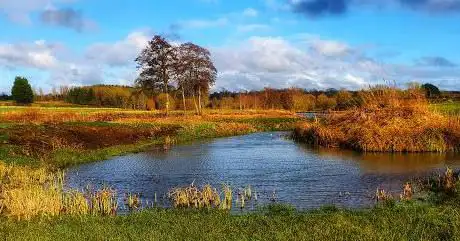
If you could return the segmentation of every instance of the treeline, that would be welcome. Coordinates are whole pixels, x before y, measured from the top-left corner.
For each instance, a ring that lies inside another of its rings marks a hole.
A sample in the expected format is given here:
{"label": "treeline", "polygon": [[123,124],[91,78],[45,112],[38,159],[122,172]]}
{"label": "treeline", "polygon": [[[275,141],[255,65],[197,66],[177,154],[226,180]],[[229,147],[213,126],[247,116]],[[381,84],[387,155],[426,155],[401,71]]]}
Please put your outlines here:
{"label": "treeline", "polygon": [[[266,88],[260,91],[242,92],[233,92],[225,90],[213,93],[209,95],[203,96],[199,99],[203,107],[215,109],[281,109],[295,111],[311,111],[344,110],[362,106],[364,102],[363,94],[366,90],[358,91],[349,91],[344,89],[308,90],[298,88],[280,89]],[[191,96],[183,96],[182,90],[174,86],[168,86],[168,90],[169,94],[153,92],[147,92],[139,88],[135,88],[127,86],[117,86],[100,85],[96,86],[78,87],[68,89],[65,93],[64,100],[69,103],[84,105],[90,105],[104,107],[112,107],[132,109],[153,110],[166,110],[166,104],[169,98],[169,109],[174,110],[194,110],[199,104],[198,99]],[[445,98],[455,97],[456,92],[440,92],[433,95],[433,91],[429,92],[422,85],[420,89],[425,92],[426,97],[434,101],[439,101]]]}

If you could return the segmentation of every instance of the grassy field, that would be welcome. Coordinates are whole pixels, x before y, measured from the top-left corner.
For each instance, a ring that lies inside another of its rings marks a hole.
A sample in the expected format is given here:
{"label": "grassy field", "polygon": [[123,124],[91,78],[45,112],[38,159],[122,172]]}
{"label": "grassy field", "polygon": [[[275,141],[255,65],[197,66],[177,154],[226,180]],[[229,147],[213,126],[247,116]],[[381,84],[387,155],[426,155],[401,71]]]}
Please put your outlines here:
{"label": "grassy field", "polygon": [[[191,113],[185,116],[179,110],[167,117],[157,111],[136,111],[79,107],[8,107],[0,107],[0,159],[10,164],[0,164],[0,239],[9,240],[229,240],[458,240],[460,236],[460,217],[458,210],[460,184],[457,174],[450,172],[424,186],[425,193],[409,201],[398,201],[381,193],[375,194],[384,201],[373,209],[347,210],[330,207],[314,211],[303,212],[284,205],[272,205],[253,213],[238,214],[210,207],[198,210],[192,209],[147,209],[120,216],[114,215],[114,204],[111,190],[105,189],[87,193],[64,190],[60,168],[85,162],[101,160],[114,156],[139,151],[154,147],[168,149],[171,145],[202,139],[246,134],[261,131],[293,130],[302,120],[291,113],[282,111],[258,111],[206,110],[203,116],[196,116]],[[396,126],[406,126],[404,120],[418,119],[419,115],[413,117],[411,113],[401,107],[398,112],[379,114],[378,118],[364,118],[360,115],[345,124],[350,129],[357,123],[363,126],[364,121],[386,118]],[[201,199],[210,198],[203,190]],[[334,137],[322,129],[325,137]],[[445,118],[434,113],[439,120]]]}
{"label": "grassy field", "polygon": [[163,146],[167,148],[171,145],[201,139],[240,135],[263,131],[273,131],[292,130],[299,119],[293,113],[281,111],[257,111],[207,110],[203,116],[196,116],[189,112],[185,117],[181,111],[173,112],[167,117],[160,111],[135,111],[116,109],[54,107],[0,107],[0,159],[8,163],[40,165],[45,165],[61,168],[80,163],[105,159],[112,156],[141,151],[153,146]]}
{"label": "grassy field", "polygon": [[432,104],[431,107],[432,109],[437,112],[446,114],[451,115],[460,115],[460,102],[444,102],[446,103]]}
{"label": "grassy field", "polygon": [[186,208],[164,209],[147,209],[140,211],[134,211],[126,215],[115,215],[113,211],[115,207],[110,190],[100,190],[93,193],[82,194],[62,188],[62,179],[60,173],[52,173],[43,168],[17,167],[0,165],[0,181],[2,185],[0,192],[0,237],[6,240],[193,240],[458,240],[460,233],[460,216],[458,211],[460,198],[460,183],[456,174],[449,170],[445,174],[419,184],[418,193],[405,194],[400,201],[381,192],[378,196],[379,203],[371,209],[348,210],[329,207],[307,212],[298,211],[291,207],[279,204],[272,204],[252,213],[230,213],[222,209],[209,206],[199,209]]}
{"label": "grassy field", "polygon": [[18,222],[10,220],[1,220],[0,227],[0,236],[7,240],[458,240],[460,236],[460,216],[455,208],[447,206],[443,207],[432,207],[414,204],[405,204],[392,207],[376,208],[371,210],[349,211],[330,208],[311,212],[298,212],[288,207],[274,206],[254,214],[238,215],[230,215],[224,212],[212,211],[149,210],[127,216],[107,217],[86,216],[82,217],[64,217]]}

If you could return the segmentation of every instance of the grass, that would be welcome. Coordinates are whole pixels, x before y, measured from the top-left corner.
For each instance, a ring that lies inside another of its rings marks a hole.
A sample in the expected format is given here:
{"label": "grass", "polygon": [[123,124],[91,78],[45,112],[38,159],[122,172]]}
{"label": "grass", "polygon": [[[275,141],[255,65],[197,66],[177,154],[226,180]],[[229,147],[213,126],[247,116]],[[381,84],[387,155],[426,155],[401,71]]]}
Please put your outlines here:
{"label": "grass", "polygon": [[294,138],[312,145],[333,148],[344,148],[364,152],[456,152],[460,151],[460,119],[440,114],[432,111],[423,94],[418,90],[402,90],[386,87],[382,87],[361,93],[363,103],[361,107],[357,109],[341,113],[328,115],[325,120],[314,123],[305,123],[298,126],[294,132]]}
{"label": "grass", "polygon": [[444,114],[457,116],[460,115],[460,102],[448,101],[450,102],[446,102],[437,104],[432,104],[431,107],[434,111]]}
{"label": "grass", "polygon": [[299,119],[289,112],[277,111],[270,112],[264,111],[220,111],[207,110],[203,116],[183,116],[183,112],[174,112],[167,118],[161,112],[133,111],[114,109],[72,108],[46,108],[22,107],[20,108],[12,108],[8,111],[0,112],[0,136],[0,158],[8,163],[25,164],[44,164],[54,167],[61,168],[80,163],[101,160],[111,157],[128,153],[142,151],[152,146],[164,146],[165,148],[171,144],[183,143],[201,139],[248,134],[260,131],[285,130],[291,130]]}
{"label": "grass", "polygon": [[[442,175],[421,182],[419,190],[423,193],[416,200],[412,199],[412,187],[410,197],[406,196],[398,202],[389,197],[371,209],[350,210],[328,207],[311,211],[299,211],[288,205],[274,204],[261,208],[255,212],[237,214],[226,211],[236,200],[232,200],[232,192],[227,185],[223,187],[223,193],[219,194],[217,190],[208,185],[199,188],[193,185],[188,187],[171,189],[170,195],[177,208],[171,209],[155,208],[136,211],[140,204],[137,196],[129,194],[125,199],[132,212],[120,216],[114,215],[117,205],[115,200],[116,192],[107,187],[100,190],[87,190],[83,192],[63,189],[63,174],[53,173],[43,168],[18,167],[1,164],[0,171],[0,237],[9,240],[200,240],[457,240],[460,234],[460,215],[458,211],[460,196],[460,182],[457,174],[449,169]],[[249,186],[239,194],[248,199],[252,196]]]}
{"label": "grass", "polygon": [[[165,148],[172,144],[202,139],[245,134],[259,131],[290,130],[300,121],[292,113],[256,111],[244,112],[207,110],[204,116],[182,116],[182,112],[174,112],[168,118],[157,112],[137,112],[114,109],[26,107],[22,108],[2,107],[0,111],[0,159],[26,166],[15,166],[0,164],[0,237],[7,240],[248,240],[457,240],[460,235],[459,192],[460,186],[457,175],[448,170],[444,175],[421,184],[425,193],[412,195],[412,187],[406,185],[400,201],[396,201],[380,189],[377,193],[383,202],[371,209],[349,210],[331,207],[305,212],[280,204],[271,205],[252,213],[237,214],[226,211],[236,204],[242,206],[252,198],[257,199],[257,194],[248,187],[234,195],[234,191],[228,186],[223,186],[220,192],[210,186],[197,187],[193,186],[172,189],[170,197],[177,208],[173,209],[158,208],[135,211],[142,205],[137,194],[125,194],[125,203],[132,212],[120,216],[114,215],[118,204],[114,201],[118,194],[108,187],[98,190],[63,190],[62,173],[55,169],[85,162],[102,160],[112,156],[145,150],[153,145]],[[445,138],[446,133],[456,139],[456,122],[451,122],[448,117],[427,111],[427,104],[421,99],[406,98],[412,93],[390,92],[391,98],[382,99],[375,93],[367,97],[364,108],[338,116],[323,122],[302,124],[300,131],[304,140],[311,140],[313,144],[371,150],[376,147],[392,146],[392,151],[403,150],[423,150],[428,146],[413,142],[414,138],[430,130],[429,147],[442,152],[450,148]],[[375,136],[382,140],[395,139],[401,142],[385,142],[375,145]]]}
{"label": "grass", "polygon": [[39,219],[27,221],[1,220],[0,225],[0,235],[7,240],[180,240],[457,240],[460,234],[460,215],[454,207],[446,206],[435,207],[411,203],[407,203],[390,207],[379,207],[369,210],[359,210],[355,211],[330,208],[308,212],[300,212],[286,206],[277,205],[268,207],[256,213],[239,215],[230,215],[225,212],[214,210],[203,211],[183,210],[166,210],[158,209],[148,210],[124,216],[109,217],[89,216],[78,217],[64,216],[48,219]]}

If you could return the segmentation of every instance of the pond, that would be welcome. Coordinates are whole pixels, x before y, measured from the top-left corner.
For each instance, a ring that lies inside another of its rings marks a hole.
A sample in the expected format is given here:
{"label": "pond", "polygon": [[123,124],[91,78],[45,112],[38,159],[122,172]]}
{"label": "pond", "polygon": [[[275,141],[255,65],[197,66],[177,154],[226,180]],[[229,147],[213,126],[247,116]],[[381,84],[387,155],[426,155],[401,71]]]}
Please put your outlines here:
{"label": "pond", "polygon": [[198,187],[207,183],[219,188],[224,183],[231,185],[235,191],[250,185],[257,194],[257,202],[252,202],[250,209],[257,205],[263,205],[273,201],[291,204],[300,209],[311,209],[329,205],[352,208],[367,207],[374,204],[372,197],[378,187],[396,194],[400,193],[404,182],[445,170],[446,166],[454,168],[460,167],[460,156],[451,154],[365,154],[348,151],[321,149],[313,149],[288,139],[286,132],[273,132],[210,140],[175,146],[167,151],[158,148],[147,152],[118,157],[104,161],[81,165],[70,169],[67,173],[68,184],[72,187],[82,189],[89,184],[97,186],[107,185],[113,188],[119,193],[140,193],[143,200],[153,202],[156,194],[158,203],[165,206],[169,205],[165,194],[173,187],[190,185],[193,181]]}

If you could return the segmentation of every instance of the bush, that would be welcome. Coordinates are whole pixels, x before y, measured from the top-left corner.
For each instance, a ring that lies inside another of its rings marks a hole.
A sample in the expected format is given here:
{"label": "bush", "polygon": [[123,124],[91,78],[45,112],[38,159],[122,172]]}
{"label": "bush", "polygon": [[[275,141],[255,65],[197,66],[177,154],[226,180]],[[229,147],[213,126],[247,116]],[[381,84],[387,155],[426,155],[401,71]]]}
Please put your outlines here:
{"label": "bush", "polygon": [[12,89],[12,98],[19,104],[28,104],[33,103],[34,95],[31,87],[26,78],[22,77],[16,77]]}

